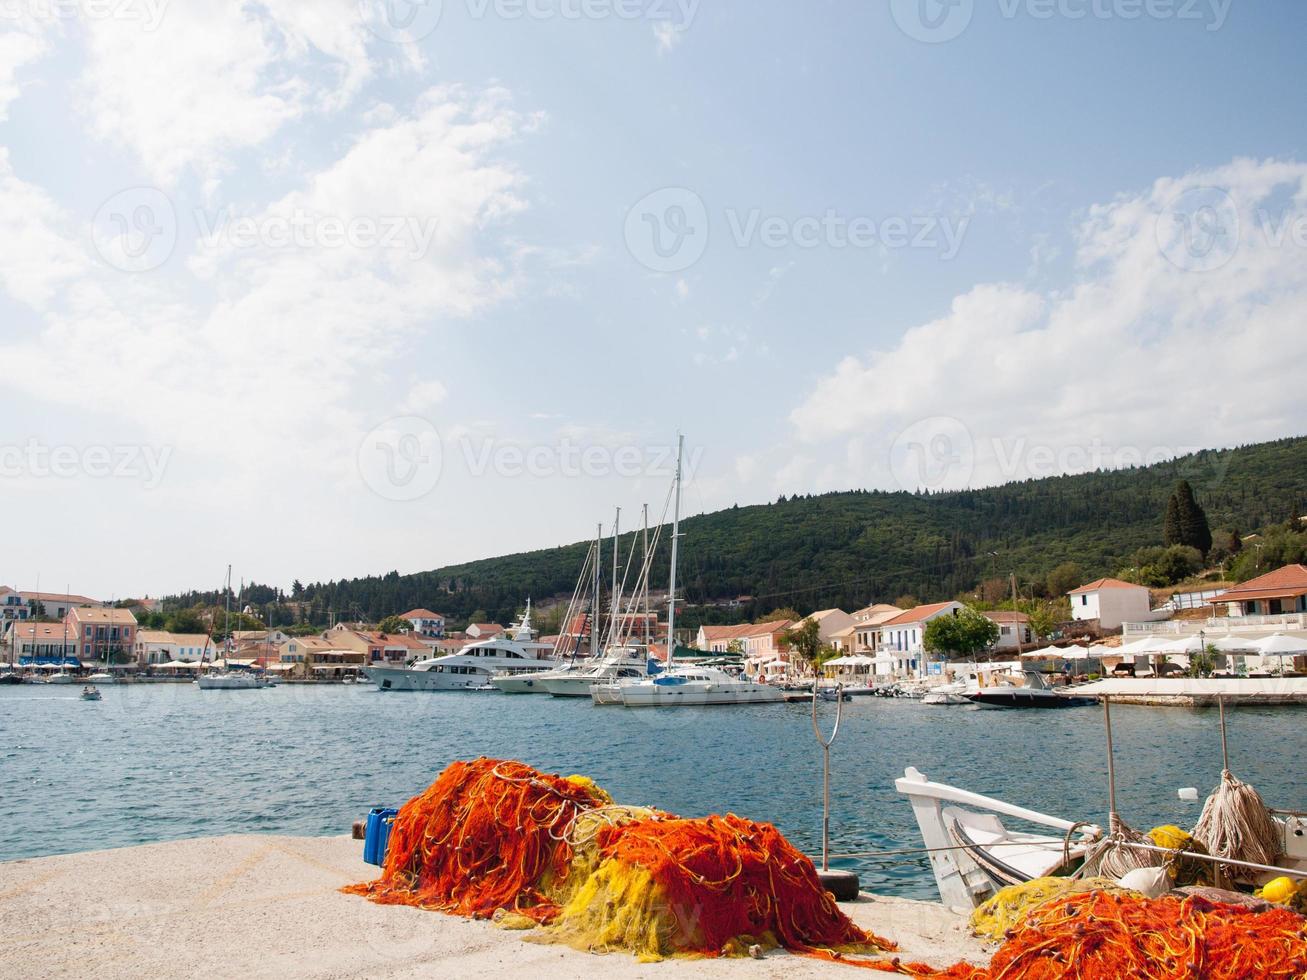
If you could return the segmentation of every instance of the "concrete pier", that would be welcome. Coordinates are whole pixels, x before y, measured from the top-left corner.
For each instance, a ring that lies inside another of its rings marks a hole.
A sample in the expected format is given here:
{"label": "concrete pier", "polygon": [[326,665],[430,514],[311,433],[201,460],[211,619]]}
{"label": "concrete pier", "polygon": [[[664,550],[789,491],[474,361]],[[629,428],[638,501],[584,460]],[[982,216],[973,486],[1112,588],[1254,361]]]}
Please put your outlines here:
{"label": "concrete pier", "polygon": [[[598,956],[563,947],[533,944],[490,924],[404,907],[384,907],[338,892],[340,885],[375,879],[379,870],[361,861],[362,844],[347,837],[228,836],[0,863],[0,976],[20,977],[452,977],[456,976],[645,977],[850,977],[849,968],[772,951],[762,960],[674,960],[645,965],[624,954]],[[861,925],[901,944],[901,958],[944,966],[960,959],[987,962],[982,946],[966,932],[964,915],[932,903],[866,895],[842,907]]]}

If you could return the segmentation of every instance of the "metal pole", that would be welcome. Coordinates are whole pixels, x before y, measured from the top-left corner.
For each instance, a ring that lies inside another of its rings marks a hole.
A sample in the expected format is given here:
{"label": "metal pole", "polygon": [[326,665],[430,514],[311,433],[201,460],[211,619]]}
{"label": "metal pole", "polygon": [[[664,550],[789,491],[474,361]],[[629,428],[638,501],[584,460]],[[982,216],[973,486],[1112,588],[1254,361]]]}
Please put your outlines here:
{"label": "metal pole", "polygon": [[1116,796],[1113,739],[1110,711],[1110,697],[1103,697],[1104,717],[1106,732],[1107,762],[1109,805],[1109,833],[1113,823],[1116,819]]}
{"label": "metal pole", "polygon": [[836,688],[836,701],[837,705],[835,725],[828,740],[824,737],[818,725],[817,717],[818,686],[814,683],[812,701],[812,723],[814,732],[823,749],[823,811],[822,834],[822,871],[829,871],[830,779],[830,748],[837,736],[842,714],[843,696],[843,683],[838,684]]}
{"label": "metal pole", "polygon": [[1229,772],[1227,733],[1224,695],[1218,695],[1217,700],[1219,710],[1222,754],[1223,758],[1223,772]]}
{"label": "metal pole", "polygon": [[680,509],[681,499],[682,464],[684,437],[678,433],[678,447],[675,480],[675,498],[671,546],[671,554],[669,578],[667,656],[666,665],[668,672],[672,668],[676,641],[675,632],[676,575],[677,569]]}

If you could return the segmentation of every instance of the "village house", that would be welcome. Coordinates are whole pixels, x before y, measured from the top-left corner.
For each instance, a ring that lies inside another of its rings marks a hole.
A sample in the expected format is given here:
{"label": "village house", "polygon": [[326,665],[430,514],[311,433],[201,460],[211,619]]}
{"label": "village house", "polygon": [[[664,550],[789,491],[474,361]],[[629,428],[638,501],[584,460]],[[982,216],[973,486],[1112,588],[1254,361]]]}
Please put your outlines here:
{"label": "village house", "polygon": [[138,630],[134,651],[136,663],[142,667],[177,662],[197,662],[201,660],[209,661],[214,659],[214,651],[211,639],[207,634],[178,634],[165,631]]}
{"label": "village house", "polygon": [[1219,596],[1208,600],[1212,605],[1225,605],[1230,617],[1265,616],[1307,612],[1307,566],[1299,564],[1290,564],[1254,578],[1227,590]]}
{"label": "village house", "polygon": [[14,620],[9,623],[4,635],[4,658],[24,666],[43,663],[60,664],[66,659],[78,659],[78,638],[65,623],[42,623]]}
{"label": "village house", "polygon": [[0,618],[7,620],[25,620],[43,618],[47,620],[63,621],[70,609],[82,607],[100,607],[105,604],[85,596],[60,593],[15,590],[5,586],[0,586]]}
{"label": "village house", "polygon": [[1034,639],[1030,624],[1030,619],[1027,614],[1008,610],[995,610],[982,613],[985,617],[998,626],[999,636],[992,649],[1003,652],[1029,648],[1032,644]]}
{"label": "village house", "polygon": [[332,630],[325,637],[339,648],[351,650],[364,655],[366,663],[402,664],[410,660],[419,659],[430,655],[430,647],[419,638],[407,633],[383,633],[375,631]]}
{"label": "village house", "polygon": [[463,633],[468,639],[479,641],[498,638],[505,635],[505,628],[498,623],[472,623],[467,626]]}
{"label": "village house", "polygon": [[1151,612],[1151,595],[1146,587],[1111,578],[1101,578],[1069,591],[1069,596],[1073,621],[1098,621],[1100,631],[1106,632],[1119,629],[1124,622],[1146,622],[1159,618]]}
{"label": "village house", "polygon": [[889,620],[901,614],[903,610],[899,607],[884,603],[877,603],[851,613],[852,624],[832,635],[831,645],[843,653],[853,654],[874,655],[878,648],[879,634],[879,627]]}
{"label": "village house", "polygon": [[338,631],[331,631],[323,636],[290,637],[278,647],[278,672],[300,679],[331,677],[339,676],[344,673],[354,673],[368,662],[368,653],[338,642],[342,634]]}
{"label": "village house", "polygon": [[107,664],[124,664],[134,656],[137,622],[130,610],[111,608],[73,608],[68,611],[65,621],[68,625],[69,633],[77,637],[79,658],[84,663],[97,662]]}
{"label": "village house", "polygon": [[877,644],[878,651],[895,659],[892,668],[893,672],[902,674],[916,672],[918,668],[918,661],[924,650],[924,632],[927,623],[942,616],[957,615],[965,606],[957,601],[948,601],[917,606],[887,620],[880,626]]}
{"label": "village house", "polygon": [[411,623],[414,634],[433,639],[439,639],[445,637],[445,616],[424,608],[417,608],[404,613],[399,617]]}

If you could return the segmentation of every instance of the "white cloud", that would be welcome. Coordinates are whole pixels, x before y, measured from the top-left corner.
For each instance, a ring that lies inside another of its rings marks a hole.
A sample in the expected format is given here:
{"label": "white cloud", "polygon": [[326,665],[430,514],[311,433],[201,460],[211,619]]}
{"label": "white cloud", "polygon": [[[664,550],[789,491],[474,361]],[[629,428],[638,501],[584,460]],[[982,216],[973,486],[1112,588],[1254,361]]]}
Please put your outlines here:
{"label": "white cloud", "polygon": [[[850,474],[854,483],[893,485],[887,451],[897,436],[914,425],[938,428],[954,451],[968,439],[975,456],[941,475],[941,485],[979,484],[1103,465],[1119,465],[1202,447],[1280,436],[1302,428],[1307,416],[1298,386],[1287,382],[1284,368],[1307,357],[1307,178],[1307,164],[1239,160],[1219,169],[1159,180],[1148,191],[1093,208],[1078,231],[1077,280],[1067,291],[1042,293],[1009,284],[983,284],[956,298],[944,316],[910,330],[890,349],[843,358],[791,415],[800,439],[871,443],[879,448],[868,470]],[[1238,213],[1237,249],[1218,267],[1194,271],[1214,259],[1203,252],[1226,199]],[[1217,210],[1190,217],[1193,252],[1175,235],[1176,208],[1211,199]]]}
{"label": "white cloud", "polygon": [[153,31],[133,19],[87,18],[85,23],[88,63],[82,79],[92,131],[98,136],[129,148],[158,183],[172,184],[187,167],[206,175],[223,171],[229,153],[265,142],[285,124],[312,111],[336,109],[348,102],[372,73],[364,28],[352,0],[267,0],[263,3],[171,3]]}
{"label": "white cloud", "polygon": [[9,105],[21,94],[17,76],[22,68],[41,59],[48,52],[48,43],[42,33],[33,25],[17,25],[0,34],[0,122],[7,120]]}
{"label": "white cloud", "polygon": [[0,281],[11,295],[44,315],[40,335],[9,350],[12,358],[38,363],[59,351],[59,385],[35,376],[12,379],[30,397],[56,400],[92,416],[108,414],[185,458],[203,459],[214,478],[189,492],[188,502],[221,492],[225,481],[258,480],[262,461],[275,456],[300,476],[355,481],[354,456],[361,435],[405,404],[432,409],[445,394],[439,379],[426,378],[406,391],[390,379],[415,334],[492,305],[514,289],[515,269],[499,257],[503,221],[526,206],[516,192],[522,178],[496,158],[501,147],[516,136],[519,119],[500,90],[481,97],[447,88],[426,93],[413,115],[364,133],[338,161],[306,179],[300,190],[248,215],[256,229],[296,210],[335,222],[389,215],[430,219],[439,232],[428,250],[282,244],[262,239],[242,248],[227,238],[154,272],[127,276],[91,259],[80,239],[86,230],[55,207],[41,190],[17,179],[0,156]]}

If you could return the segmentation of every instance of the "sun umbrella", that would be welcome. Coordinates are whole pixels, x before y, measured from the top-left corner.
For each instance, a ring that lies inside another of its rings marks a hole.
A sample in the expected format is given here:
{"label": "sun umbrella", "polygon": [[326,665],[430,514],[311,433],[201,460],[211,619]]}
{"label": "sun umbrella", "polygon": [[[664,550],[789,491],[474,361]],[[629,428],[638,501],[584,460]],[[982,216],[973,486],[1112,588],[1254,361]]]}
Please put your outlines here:
{"label": "sun umbrella", "polygon": [[1307,640],[1282,633],[1276,633],[1254,642],[1255,649],[1263,656],[1274,656],[1280,659],[1281,673],[1283,673],[1283,657],[1288,656],[1295,656],[1307,654]]}

